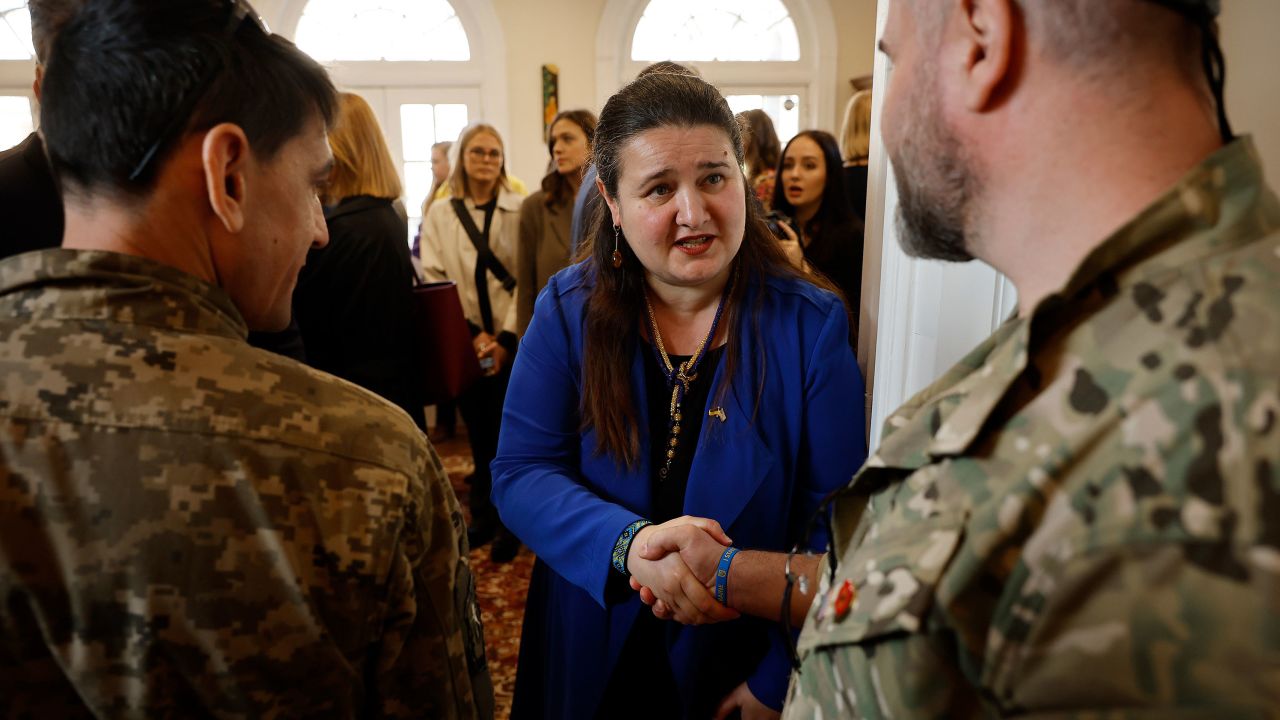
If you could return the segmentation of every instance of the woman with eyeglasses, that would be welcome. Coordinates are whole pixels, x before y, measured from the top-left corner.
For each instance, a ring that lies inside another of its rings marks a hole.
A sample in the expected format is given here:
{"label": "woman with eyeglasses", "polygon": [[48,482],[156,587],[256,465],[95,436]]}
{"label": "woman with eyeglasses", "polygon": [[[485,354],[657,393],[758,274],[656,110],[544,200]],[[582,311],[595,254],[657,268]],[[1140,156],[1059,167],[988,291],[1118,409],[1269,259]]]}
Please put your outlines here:
{"label": "woman with eyeglasses", "polygon": [[449,180],[451,197],[432,204],[423,223],[423,273],[428,282],[451,280],[457,284],[463,310],[472,332],[474,348],[485,375],[459,398],[459,407],[468,430],[475,467],[470,494],[472,522],[468,533],[472,548],[495,541],[490,553],[495,562],[509,562],[519,550],[519,542],[502,526],[490,498],[491,479],[489,466],[495,454],[504,399],[517,344],[515,263],[522,196],[511,189],[506,172],[503,142],[495,127],[477,123],[463,130],[457,142],[458,154]]}

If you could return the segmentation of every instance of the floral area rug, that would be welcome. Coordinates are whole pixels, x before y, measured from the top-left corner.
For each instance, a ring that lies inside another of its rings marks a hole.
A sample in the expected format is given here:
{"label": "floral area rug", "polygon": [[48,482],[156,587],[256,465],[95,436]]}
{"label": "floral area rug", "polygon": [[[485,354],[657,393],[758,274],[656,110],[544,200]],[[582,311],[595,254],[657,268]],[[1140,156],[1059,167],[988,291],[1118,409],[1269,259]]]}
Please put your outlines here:
{"label": "floral area rug", "polygon": [[[527,548],[522,548],[517,558],[510,564],[495,564],[490,561],[489,546],[471,550],[469,562],[476,578],[478,599],[481,609],[489,668],[495,688],[496,718],[503,720],[509,717],[514,686],[524,610],[534,556]],[[441,457],[464,512],[469,517],[468,502],[469,488],[464,479],[474,468],[464,428],[460,422],[456,438],[435,444],[436,451]]]}

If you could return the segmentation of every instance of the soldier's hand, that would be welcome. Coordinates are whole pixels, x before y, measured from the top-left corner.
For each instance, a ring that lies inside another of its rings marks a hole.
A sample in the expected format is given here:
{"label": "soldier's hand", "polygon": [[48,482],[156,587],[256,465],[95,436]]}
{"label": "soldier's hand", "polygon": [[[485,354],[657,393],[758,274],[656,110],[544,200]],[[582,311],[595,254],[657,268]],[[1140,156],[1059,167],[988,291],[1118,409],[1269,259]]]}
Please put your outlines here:
{"label": "soldier's hand", "polygon": [[679,553],[687,566],[708,588],[714,587],[715,574],[720,558],[726,547],[731,546],[731,541],[716,521],[703,518],[694,518],[686,516],[658,526],[646,538],[640,549],[640,557],[647,560],[658,560],[673,552]]}

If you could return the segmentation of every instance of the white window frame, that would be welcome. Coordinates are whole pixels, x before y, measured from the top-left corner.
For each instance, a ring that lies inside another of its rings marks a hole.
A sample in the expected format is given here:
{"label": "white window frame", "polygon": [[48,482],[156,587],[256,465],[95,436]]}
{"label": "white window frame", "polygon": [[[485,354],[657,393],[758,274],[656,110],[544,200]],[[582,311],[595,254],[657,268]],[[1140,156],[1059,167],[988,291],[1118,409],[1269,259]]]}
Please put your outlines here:
{"label": "white window frame", "polygon": [[[873,108],[858,356],[868,387],[870,449],[879,445],[883,423],[892,412],[942,374],[1000,326],[1016,307],[1016,291],[1009,280],[978,260],[960,264],[910,258],[901,250],[894,218],[899,204],[892,168],[880,134],[883,94],[888,85],[891,70],[883,53],[875,53]],[[891,0],[879,0],[876,40],[882,36]]]}
{"label": "white window frame", "polygon": [[[18,60],[0,61],[0,95],[11,96],[25,96],[29,99],[33,127],[39,127],[38,104],[35,99],[33,87],[36,64],[32,58],[31,60]],[[0,148],[1,151],[8,148]]]}
{"label": "white window frame", "polygon": [[[471,120],[489,122],[507,137],[508,102],[506,72],[506,50],[502,27],[491,0],[450,0],[468,39],[471,57],[469,61],[394,62],[390,61],[337,61],[324,63],[336,85],[345,88],[456,89],[475,92],[479,105],[473,109]],[[290,38],[296,37],[296,29],[309,0],[276,0],[260,9],[273,31]]]}
{"label": "white window frame", "polygon": [[[834,18],[827,0],[781,0],[796,27],[801,55],[800,61],[735,62],[723,61],[694,61],[683,63],[698,69],[706,80],[716,85],[724,95],[757,94],[801,96],[801,129],[816,128],[831,130],[837,126],[836,90],[837,38]],[[597,35],[596,68],[598,105],[602,107],[609,97],[650,63],[630,59],[634,33],[650,0],[606,0]]]}

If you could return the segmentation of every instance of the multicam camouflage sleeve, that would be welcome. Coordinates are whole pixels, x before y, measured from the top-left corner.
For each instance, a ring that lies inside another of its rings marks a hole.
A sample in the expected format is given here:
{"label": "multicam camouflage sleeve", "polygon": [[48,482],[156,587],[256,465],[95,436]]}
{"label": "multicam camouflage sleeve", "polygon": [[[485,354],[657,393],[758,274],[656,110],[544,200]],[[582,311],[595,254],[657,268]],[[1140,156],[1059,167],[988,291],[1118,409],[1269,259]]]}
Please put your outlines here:
{"label": "multicam camouflage sleeve", "polygon": [[483,632],[473,576],[467,563],[468,551],[463,514],[435,450],[423,443],[426,450],[419,461],[421,483],[411,483],[409,508],[388,582],[387,611],[377,666],[377,705],[382,716],[401,718],[437,718],[490,720],[494,715],[493,687],[487,666]]}

